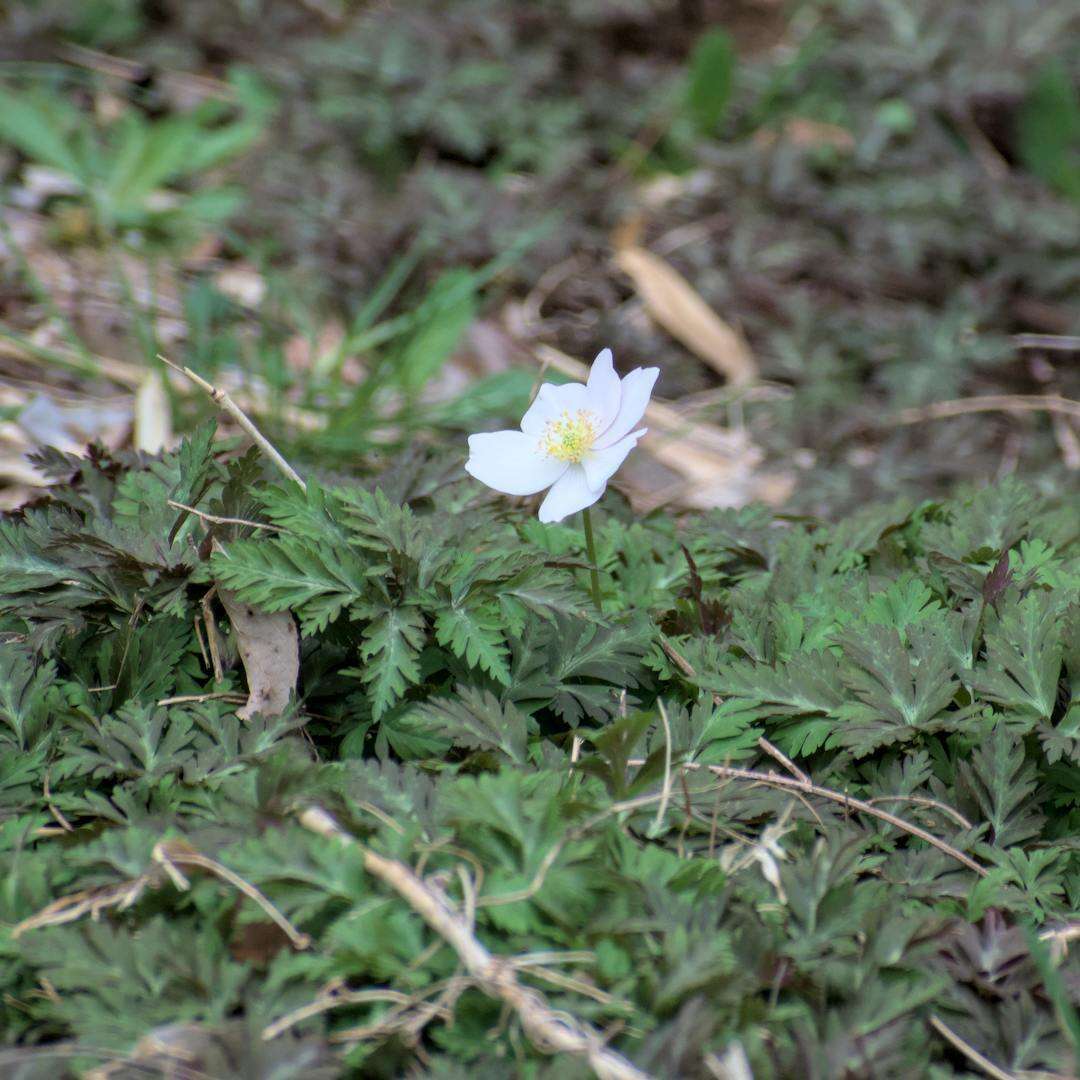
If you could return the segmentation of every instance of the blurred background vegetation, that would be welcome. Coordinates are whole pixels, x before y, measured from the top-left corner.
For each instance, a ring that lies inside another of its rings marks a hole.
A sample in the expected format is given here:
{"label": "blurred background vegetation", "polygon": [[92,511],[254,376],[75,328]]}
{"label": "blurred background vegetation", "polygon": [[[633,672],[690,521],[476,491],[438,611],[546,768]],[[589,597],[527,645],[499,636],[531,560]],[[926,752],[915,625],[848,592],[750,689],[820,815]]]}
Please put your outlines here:
{"label": "blurred background vegetation", "polygon": [[835,516],[879,493],[937,494],[958,482],[1018,473],[1049,490],[1074,481],[1080,462],[1080,421],[1066,401],[1080,397],[1080,11],[1071,0],[644,0],[413,0],[366,3],[344,0],[9,0],[0,17],[0,501],[15,507],[44,482],[24,457],[39,442],[71,450],[92,439],[154,451],[209,411],[209,403],[163,369],[158,354],[188,365],[230,392],[305,468],[331,477],[379,472],[390,456],[449,446],[463,460],[463,432],[515,420],[540,376],[557,379],[610,344],[620,368],[659,364],[659,393],[671,406],[623,488],[637,509],[770,502],[797,513]]}

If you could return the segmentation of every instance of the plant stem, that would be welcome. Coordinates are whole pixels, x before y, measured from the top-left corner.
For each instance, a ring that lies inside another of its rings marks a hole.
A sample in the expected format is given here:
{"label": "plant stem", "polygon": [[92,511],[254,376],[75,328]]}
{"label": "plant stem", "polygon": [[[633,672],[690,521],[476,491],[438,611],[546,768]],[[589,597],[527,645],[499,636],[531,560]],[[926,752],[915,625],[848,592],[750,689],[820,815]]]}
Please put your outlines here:
{"label": "plant stem", "polygon": [[585,508],[582,513],[587,556],[590,564],[591,582],[591,589],[594,603],[598,612],[602,614],[602,605],[597,558],[593,531],[592,526],[590,508]]}

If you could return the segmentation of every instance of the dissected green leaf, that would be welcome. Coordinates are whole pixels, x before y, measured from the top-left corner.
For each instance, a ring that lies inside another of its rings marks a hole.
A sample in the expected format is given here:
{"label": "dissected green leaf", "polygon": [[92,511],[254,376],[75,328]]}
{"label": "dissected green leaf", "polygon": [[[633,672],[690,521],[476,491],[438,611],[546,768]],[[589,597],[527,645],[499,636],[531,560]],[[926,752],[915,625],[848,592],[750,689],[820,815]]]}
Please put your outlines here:
{"label": "dissected green leaf", "polygon": [[1062,659],[1062,647],[1060,625],[1061,612],[1059,603],[1052,593],[1036,590],[1016,603],[1005,608],[999,617],[989,617],[986,633],[986,665],[975,670],[971,678],[974,687],[992,701],[1004,707],[1048,719],[1054,708]]}
{"label": "dissected green leaf", "polygon": [[418,661],[419,651],[423,643],[423,621],[419,612],[411,608],[389,608],[376,614],[365,631],[360,653],[362,664],[360,675],[371,691],[373,716],[377,719],[404,694],[408,686],[418,681],[421,675]]}
{"label": "dissected green leaf", "polygon": [[[219,1041],[249,1023],[256,1041],[228,1043],[250,1065],[263,1028],[284,1016],[324,1048],[351,1029],[375,1031],[359,1043],[359,1068],[399,1069],[413,1051],[377,1026],[406,1002],[429,1003],[453,981],[460,961],[400,892],[366,867],[360,846],[343,846],[296,823],[315,804],[329,811],[366,848],[411,869],[472,925],[492,955],[520,958],[517,973],[555,1006],[607,1029],[623,1023],[612,1043],[638,1063],[685,1073],[736,1040],[767,1074],[756,1038],[768,1031],[780,1068],[915,1075],[950,1059],[925,1035],[925,1011],[950,1016],[972,1042],[1018,1068],[1068,1067],[1044,978],[996,922],[1066,924],[1079,901],[1080,732],[1075,723],[1077,538],[1066,517],[1008,486],[926,508],[869,507],[845,526],[769,519],[755,511],[687,521],[689,561],[670,520],[602,514],[600,560],[606,580],[606,618],[592,610],[575,529],[538,530],[520,511],[464,501],[437,476],[406,463],[378,489],[271,486],[255,458],[221,463],[206,431],[172,454],[142,460],[53,461],[58,478],[52,502],[4,524],[11,569],[0,611],[0,921],[22,934],[0,939],[0,989],[22,1007],[0,1012],[5,1039],[102,1037],[127,1054],[161,1031],[166,1014]],[[211,585],[234,588],[248,604],[292,612],[304,627],[295,715],[237,715],[246,695],[234,637],[204,599]],[[446,1005],[447,1013],[407,1005],[435,1061],[486,1069],[501,1005],[476,989]],[[277,527],[213,522],[168,506],[180,492],[199,510]],[[70,896],[72,924],[25,923]],[[1032,1048],[1001,1042],[998,1027],[1022,1017]],[[990,601],[982,588],[997,564],[1010,576]],[[312,948],[300,950],[269,913],[287,919]],[[205,954],[173,962],[178,936]],[[540,1051],[525,1040],[525,1067],[540,1067]]]}
{"label": "dissected green leaf", "polygon": [[528,728],[526,717],[511,704],[500,702],[494,695],[467,687],[460,687],[456,698],[441,698],[430,701],[418,710],[418,715],[433,726],[439,733],[449,738],[457,745],[472,749],[497,750],[518,764],[524,763]]}

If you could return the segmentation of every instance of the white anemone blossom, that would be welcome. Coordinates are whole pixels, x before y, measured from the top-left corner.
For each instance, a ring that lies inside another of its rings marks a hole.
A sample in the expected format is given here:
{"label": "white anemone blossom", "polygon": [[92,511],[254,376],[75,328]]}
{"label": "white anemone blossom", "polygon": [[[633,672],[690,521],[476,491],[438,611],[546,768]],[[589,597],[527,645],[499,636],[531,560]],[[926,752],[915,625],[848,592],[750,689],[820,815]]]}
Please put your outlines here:
{"label": "white anemone blossom", "polygon": [[634,430],[642,418],[660,369],[639,367],[621,379],[614,370],[611,349],[603,349],[594,360],[586,384],[544,384],[521,420],[520,429],[470,435],[466,471],[478,480],[504,494],[525,496],[550,488],[538,511],[540,522],[558,522],[600,500],[608,482],[647,429]]}

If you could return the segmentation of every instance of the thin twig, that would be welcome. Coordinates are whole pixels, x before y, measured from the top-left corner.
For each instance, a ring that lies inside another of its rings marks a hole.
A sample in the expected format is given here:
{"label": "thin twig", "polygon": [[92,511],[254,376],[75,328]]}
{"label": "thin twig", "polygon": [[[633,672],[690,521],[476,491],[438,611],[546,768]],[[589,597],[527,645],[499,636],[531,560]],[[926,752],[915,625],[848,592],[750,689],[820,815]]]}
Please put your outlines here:
{"label": "thin twig", "polygon": [[74,828],[52,801],[49,780],[49,773],[51,766],[46,768],[43,780],[43,797],[50,811],[55,819],[65,832],[74,832]]}
{"label": "thin twig", "polygon": [[[988,871],[978,863],[951,845],[918,826],[885,811],[879,809],[867,802],[816,784],[774,774],[720,765],[704,765],[693,762],[685,762],[682,767],[689,769],[704,769],[720,777],[744,780],[792,790],[828,799],[857,812],[869,814],[930,844],[983,877],[988,876]],[[631,759],[626,764],[639,767],[645,764],[644,759]]]}
{"label": "thin twig", "polygon": [[[333,1032],[327,1039],[332,1043],[351,1043],[384,1037],[397,1033],[415,1038],[417,1034],[433,1018],[438,1015],[449,1021],[457,997],[472,984],[471,980],[460,977],[450,983],[434,1001],[395,1005],[376,1021],[362,1026]],[[423,1047],[413,1045],[414,1052],[423,1061]]]}
{"label": "thin twig", "polygon": [[867,803],[871,805],[881,802],[901,801],[937,809],[950,818],[963,828],[970,830],[975,826],[959,812],[943,803],[928,797],[912,795],[888,795],[868,799]]}
{"label": "thin twig", "polygon": [[[260,1035],[264,1041],[270,1041],[298,1023],[327,1011],[346,1005],[386,1002],[398,1004],[412,1004],[421,1000],[420,995],[412,996],[389,989],[367,989],[358,991],[342,990],[320,993],[315,1000],[290,1012],[264,1027]],[[429,993],[441,988],[439,983],[425,989]]]}
{"label": "thin twig", "polygon": [[560,964],[597,963],[597,958],[594,952],[583,950],[540,950],[534,952],[517,955],[512,962],[513,966],[518,969],[545,965]]}
{"label": "thin twig", "polygon": [[183,850],[167,844],[158,843],[153,850],[153,858],[167,871],[176,864],[193,866],[206,870],[230,884],[258,905],[289,939],[295,948],[300,950],[307,949],[311,943],[310,936],[295,929],[274,905],[254,886],[217,861],[194,851]]}
{"label": "thin twig", "polygon": [[137,901],[145,889],[156,877],[153,870],[128,881],[85,889],[53,901],[37,912],[18,923],[9,931],[13,940],[30,930],[61,925],[76,921],[89,913],[95,919],[104,911],[114,908],[123,912]]}
{"label": "thin twig", "polygon": [[584,1058],[601,1080],[645,1080],[648,1076],[616,1052],[607,1048],[599,1032],[569,1015],[552,1010],[540,993],[520,983],[512,967],[491,953],[477,939],[463,918],[435,893],[406,865],[378,854],[345,832],[331,816],[321,809],[313,807],[301,812],[300,823],[312,832],[357,846],[362,853],[365,869],[399,894],[456,952],[468,973],[482,991],[500,1000],[517,1015],[525,1031],[540,1050],[548,1053],[565,1052]]}
{"label": "thin twig", "polygon": [[1012,336],[1012,342],[1020,349],[1040,349],[1050,351],[1064,351],[1069,352],[1080,351],[1080,336],[1043,334],[1033,333],[1022,333]]}
{"label": "thin twig", "polygon": [[204,667],[209,667],[210,663],[206,647],[203,631],[200,626],[201,615],[197,613],[193,618],[193,623],[196,639],[200,650],[200,654]]}
{"label": "thin twig", "polygon": [[932,1015],[929,1020],[930,1025],[958,1051],[966,1058],[994,1080],[1019,1080],[1016,1076],[996,1065],[964,1040],[935,1015]]}
{"label": "thin twig", "polygon": [[247,695],[231,692],[213,692],[208,693],[181,695],[160,699],[156,704],[161,707],[187,703],[202,702],[213,700],[230,700],[234,702],[241,703],[247,700]]}
{"label": "thin twig", "polygon": [[159,353],[158,359],[174,370],[184,375],[207,393],[215,403],[231,416],[284,475],[306,492],[307,486],[305,482],[233,400],[226,391],[216,387],[188,367],[175,364]]}
{"label": "thin twig", "polygon": [[1072,923],[1065,926],[1044,931],[1039,934],[1040,940],[1048,941],[1067,942],[1080,938],[1080,923]]}
{"label": "thin twig", "polygon": [[456,869],[463,896],[464,920],[471,930],[475,927],[477,889],[464,866],[457,864]]}
{"label": "thin twig", "polygon": [[603,1005],[610,1006],[617,1003],[617,999],[611,995],[595,986],[583,980],[541,967],[527,966],[523,968],[515,963],[515,968],[530,976],[543,980],[567,990],[592,999]]}
{"label": "thin twig", "polygon": [[904,425],[974,413],[993,411],[1018,412],[1044,411],[1080,417],[1080,402],[1057,395],[985,395],[976,397],[935,402],[925,406],[902,410],[889,420],[894,425]]}
{"label": "thin twig", "polygon": [[797,779],[805,783],[810,783],[810,776],[800,769],[777,747],[763,736],[757,739],[757,746],[770,756],[785,768]]}
{"label": "thin twig", "polygon": [[657,704],[665,734],[665,756],[664,775],[660,800],[653,826],[653,831],[657,832],[663,823],[670,798],[672,783],[672,735],[669,720],[662,700],[658,699]]}
{"label": "thin twig", "polygon": [[221,683],[224,678],[224,671],[222,666],[220,645],[211,603],[218,590],[215,584],[204,595],[200,601],[203,620],[215,683]]}
{"label": "thin twig", "polygon": [[167,498],[167,504],[172,507],[195,515],[202,520],[215,524],[232,524],[282,533],[288,531],[272,524],[239,518],[214,515],[177,501]]}

